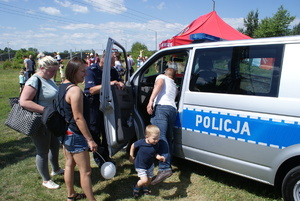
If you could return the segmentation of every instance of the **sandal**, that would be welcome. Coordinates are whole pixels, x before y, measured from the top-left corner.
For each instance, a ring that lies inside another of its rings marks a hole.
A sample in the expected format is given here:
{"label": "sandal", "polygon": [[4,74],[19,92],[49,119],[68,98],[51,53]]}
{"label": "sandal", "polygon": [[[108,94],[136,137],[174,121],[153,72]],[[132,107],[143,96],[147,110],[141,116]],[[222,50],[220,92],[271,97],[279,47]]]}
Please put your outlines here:
{"label": "sandal", "polygon": [[74,201],[82,199],[85,199],[87,197],[85,196],[87,195],[83,194],[76,193],[76,195],[72,197],[67,197],[67,199]]}
{"label": "sandal", "polygon": [[140,188],[136,186],[134,186],[133,189],[133,195],[136,199],[139,195]]}
{"label": "sandal", "polygon": [[148,195],[152,193],[151,192],[148,187],[142,187],[143,193],[144,195]]}

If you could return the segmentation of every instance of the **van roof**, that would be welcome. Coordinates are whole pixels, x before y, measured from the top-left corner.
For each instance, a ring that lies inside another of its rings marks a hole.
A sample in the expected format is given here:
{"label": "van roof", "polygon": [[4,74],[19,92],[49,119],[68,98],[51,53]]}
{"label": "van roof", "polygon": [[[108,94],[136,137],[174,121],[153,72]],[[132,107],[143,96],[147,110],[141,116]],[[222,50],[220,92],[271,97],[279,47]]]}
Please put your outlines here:
{"label": "van roof", "polygon": [[291,36],[277,37],[263,38],[249,39],[239,40],[225,41],[209,42],[197,43],[193,43],[185,45],[176,46],[165,48],[162,50],[167,50],[176,49],[200,47],[202,48],[207,47],[231,46],[250,45],[259,45],[264,44],[262,45],[273,44],[283,44],[300,43],[300,35],[296,35],[298,36]]}

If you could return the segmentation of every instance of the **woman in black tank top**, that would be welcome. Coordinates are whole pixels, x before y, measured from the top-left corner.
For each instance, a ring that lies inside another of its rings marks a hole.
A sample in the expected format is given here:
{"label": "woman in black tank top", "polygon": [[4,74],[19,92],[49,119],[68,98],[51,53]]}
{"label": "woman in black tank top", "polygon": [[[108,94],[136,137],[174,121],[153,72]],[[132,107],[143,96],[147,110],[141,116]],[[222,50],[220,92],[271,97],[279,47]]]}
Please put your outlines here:
{"label": "woman in black tank top", "polygon": [[[91,171],[89,149],[93,152],[97,150],[97,145],[94,141],[87,126],[88,116],[88,102],[84,101],[85,97],[81,89],[77,85],[78,83],[82,83],[86,74],[86,69],[87,69],[85,60],[75,57],[68,62],[65,73],[66,79],[59,88],[59,97],[61,97],[65,94],[63,101],[63,109],[66,119],[71,119],[68,129],[63,141],[64,151],[66,161],[64,177],[67,189],[68,197],[67,195],[69,201],[84,198],[86,197],[88,200],[92,201],[96,200],[93,194],[92,188],[91,177],[90,179]],[[75,192],[73,183],[74,179],[74,169],[77,163],[80,174],[82,188],[85,194],[79,194]]]}

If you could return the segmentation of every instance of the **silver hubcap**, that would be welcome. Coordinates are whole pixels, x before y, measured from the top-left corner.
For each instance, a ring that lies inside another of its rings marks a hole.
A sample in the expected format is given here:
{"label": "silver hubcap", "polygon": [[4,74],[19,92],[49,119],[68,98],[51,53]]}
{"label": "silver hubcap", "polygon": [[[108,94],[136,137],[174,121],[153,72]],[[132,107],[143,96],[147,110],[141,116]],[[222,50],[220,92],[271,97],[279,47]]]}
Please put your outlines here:
{"label": "silver hubcap", "polygon": [[300,201],[300,181],[298,181],[295,185],[293,189],[293,196],[295,201]]}

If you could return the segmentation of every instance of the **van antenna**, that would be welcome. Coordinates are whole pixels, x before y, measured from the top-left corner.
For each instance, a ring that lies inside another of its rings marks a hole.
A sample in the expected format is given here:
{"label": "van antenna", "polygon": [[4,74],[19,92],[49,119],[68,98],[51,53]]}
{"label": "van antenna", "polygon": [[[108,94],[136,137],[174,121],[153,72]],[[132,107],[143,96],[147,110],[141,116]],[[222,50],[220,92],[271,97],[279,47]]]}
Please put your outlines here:
{"label": "van antenna", "polygon": [[216,1],[212,0],[213,2],[213,11],[215,11],[215,2]]}

